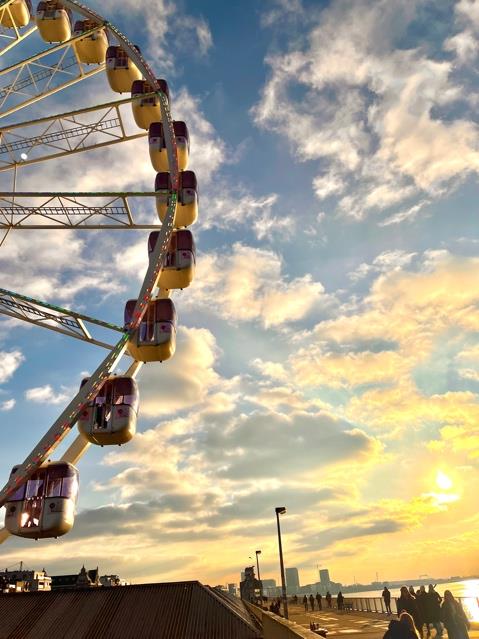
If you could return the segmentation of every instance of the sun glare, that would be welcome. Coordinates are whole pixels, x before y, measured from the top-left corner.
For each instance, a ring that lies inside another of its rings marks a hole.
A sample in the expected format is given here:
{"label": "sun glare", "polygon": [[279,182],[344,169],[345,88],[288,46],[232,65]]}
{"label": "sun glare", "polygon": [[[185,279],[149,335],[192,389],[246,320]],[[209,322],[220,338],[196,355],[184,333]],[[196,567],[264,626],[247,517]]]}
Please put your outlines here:
{"label": "sun glare", "polygon": [[438,470],[436,477],[436,483],[438,487],[442,490],[449,490],[453,485],[453,483],[451,479],[444,473],[440,470]]}

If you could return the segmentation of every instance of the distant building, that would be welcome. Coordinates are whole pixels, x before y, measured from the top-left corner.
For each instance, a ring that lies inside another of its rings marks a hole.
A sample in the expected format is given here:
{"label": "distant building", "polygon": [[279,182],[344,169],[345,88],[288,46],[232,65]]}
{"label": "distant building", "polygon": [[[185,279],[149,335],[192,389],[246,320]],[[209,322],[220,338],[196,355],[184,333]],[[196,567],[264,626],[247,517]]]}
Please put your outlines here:
{"label": "distant building", "polygon": [[47,591],[51,590],[51,586],[52,578],[48,576],[45,570],[38,571],[30,570],[24,570],[10,571],[7,569],[2,572],[0,570],[0,591],[6,590],[7,591],[19,592],[30,591]]}
{"label": "distant building", "polygon": [[328,569],[321,569],[319,572],[321,585],[325,587],[328,587],[331,582],[330,578],[329,571]]}
{"label": "distant building", "polygon": [[232,583],[229,583],[227,586],[227,590],[229,595],[234,596],[236,596],[237,592],[236,584]]}
{"label": "distant building", "polygon": [[52,576],[52,585],[51,583],[52,590],[65,590],[100,587],[101,585],[98,568],[86,571],[84,565],[78,574],[66,575]]}
{"label": "distant building", "polygon": [[125,579],[121,579],[118,575],[104,575],[99,578],[101,586],[107,587],[124,586],[131,585]]}
{"label": "distant building", "polygon": [[297,594],[300,587],[299,576],[298,569],[294,567],[292,568],[286,568],[285,572],[286,586],[288,594]]}
{"label": "distant building", "polygon": [[278,595],[279,594],[277,584],[276,586],[276,581],[273,579],[262,579],[261,581],[263,589],[263,595],[267,596],[268,597],[274,597]]}

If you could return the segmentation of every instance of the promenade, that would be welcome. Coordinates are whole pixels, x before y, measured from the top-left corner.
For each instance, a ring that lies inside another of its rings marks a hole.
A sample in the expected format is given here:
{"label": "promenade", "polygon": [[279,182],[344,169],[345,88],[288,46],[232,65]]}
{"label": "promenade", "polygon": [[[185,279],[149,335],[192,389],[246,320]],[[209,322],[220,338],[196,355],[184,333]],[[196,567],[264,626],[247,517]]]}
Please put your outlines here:
{"label": "promenade", "polygon": [[[316,622],[322,627],[328,630],[328,638],[352,635],[358,639],[381,639],[386,631],[391,618],[398,618],[394,615],[389,617],[380,613],[354,612],[339,611],[335,608],[304,612],[304,605],[296,605],[289,603],[289,619],[309,630],[310,622]],[[469,633],[471,639],[479,639],[479,629],[471,629]],[[435,630],[432,630],[431,639],[435,639],[436,635]],[[447,639],[447,632],[442,636]]]}

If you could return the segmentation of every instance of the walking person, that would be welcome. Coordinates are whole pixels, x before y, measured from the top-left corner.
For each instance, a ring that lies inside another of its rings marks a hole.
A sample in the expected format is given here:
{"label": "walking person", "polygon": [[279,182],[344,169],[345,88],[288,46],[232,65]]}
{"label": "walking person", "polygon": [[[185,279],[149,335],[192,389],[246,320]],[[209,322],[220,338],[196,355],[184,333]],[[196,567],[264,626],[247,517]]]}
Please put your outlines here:
{"label": "walking person", "polygon": [[332,606],[332,597],[330,592],[328,590],[325,596],[325,598],[327,602],[329,608],[333,607]]}
{"label": "walking person", "polygon": [[322,609],[322,595],[319,593],[316,594],[317,607],[320,612]]}
{"label": "walking person", "polygon": [[338,610],[343,610],[344,598],[341,591],[340,590],[337,596],[337,604]]}
{"label": "walking person", "polygon": [[415,598],[410,592],[406,586],[402,586],[400,590],[400,596],[397,600],[397,609],[398,617],[404,611],[408,613],[412,616],[415,625],[420,637],[422,639],[423,635],[422,629],[423,625],[423,621]]}
{"label": "walking person", "polygon": [[386,585],[382,593],[382,597],[384,601],[386,609],[386,611],[388,615],[392,614],[390,603],[391,601],[391,594]]}
{"label": "walking person", "polygon": [[443,632],[443,627],[441,621],[441,603],[442,599],[438,592],[434,588],[433,584],[429,584],[427,593],[426,594],[426,617],[425,619],[428,631],[428,637],[430,634],[430,630],[429,626],[432,625],[436,630],[436,638],[441,639]]}
{"label": "walking person", "polygon": [[448,634],[448,639],[469,639],[468,631],[470,627],[470,623],[464,611],[460,602],[455,599],[450,590],[446,590],[444,593],[444,600],[441,607],[442,618]]}
{"label": "walking person", "polygon": [[308,599],[306,595],[304,595],[303,600],[304,607],[305,611],[308,611]]}

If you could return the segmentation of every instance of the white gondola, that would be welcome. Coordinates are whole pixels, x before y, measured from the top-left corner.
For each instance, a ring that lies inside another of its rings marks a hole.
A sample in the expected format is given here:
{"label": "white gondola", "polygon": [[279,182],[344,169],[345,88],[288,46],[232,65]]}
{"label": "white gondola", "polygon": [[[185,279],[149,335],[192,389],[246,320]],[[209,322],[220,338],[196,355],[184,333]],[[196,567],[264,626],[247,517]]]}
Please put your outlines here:
{"label": "white gondola", "polygon": [[[128,350],[131,356],[138,361],[148,362],[168,360],[174,354],[176,347],[176,331],[177,319],[175,307],[171,298],[154,300],[150,302],[138,328],[133,335],[128,344]],[[125,324],[128,325],[132,321],[136,300],[129,300],[125,308]]]}
{"label": "white gondola", "polygon": [[0,9],[0,24],[7,28],[13,28],[15,25],[17,28],[26,26],[31,21],[32,6],[30,0],[13,0],[13,2],[7,7]]}
{"label": "white gondola", "polygon": [[[132,106],[132,110],[135,121],[138,127],[147,131],[152,123],[161,120],[161,114],[160,99],[157,94],[149,95],[156,90],[147,81],[139,80],[133,83],[131,88]],[[156,79],[162,92],[165,93],[169,102],[169,89],[166,81],[162,79]],[[141,97],[147,95],[150,97]]]}
{"label": "white gondola", "polygon": [[[192,234],[189,230],[182,229],[173,231],[164,264],[157,284],[160,288],[167,289],[182,289],[188,287],[191,283],[194,277],[196,262],[196,253],[194,240]],[[159,234],[158,230],[150,233],[148,244],[148,251],[150,256],[154,250]]]}
{"label": "white gondola", "polygon": [[[169,171],[169,163],[166,148],[165,137],[162,122],[154,122],[150,125],[148,134],[149,144],[149,153],[153,168],[158,172],[165,172]],[[181,172],[188,168],[189,154],[190,147],[188,130],[185,122],[181,121],[174,121],[173,126],[177,149],[178,167]]]}
{"label": "white gondola", "polygon": [[49,43],[58,42],[65,42],[71,38],[71,11],[63,6],[62,3],[56,0],[47,0],[39,2],[36,10],[35,21],[39,32],[42,39]]}
{"label": "white gondola", "polygon": [[[78,428],[88,441],[101,446],[108,445],[123,445],[132,439],[136,431],[137,415],[139,398],[137,382],[130,377],[119,376],[107,379],[93,400],[88,403],[80,413],[78,421]],[[82,385],[87,382],[88,378],[82,381]]]}
{"label": "white gondola", "polygon": [[[22,537],[35,539],[57,537],[65,534],[72,528],[74,521],[75,509],[78,493],[79,476],[78,471],[73,465],[65,462],[52,462],[40,468],[10,497],[6,503],[5,527],[11,534]],[[13,467],[11,477],[15,475],[17,467]]]}
{"label": "white gondola", "polygon": [[[179,174],[179,181],[178,200],[175,219],[175,225],[177,228],[186,227],[192,224],[197,220],[198,214],[198,187],[195,173],[191,171],[181,171]],[[165,218],[170,201],[171,181],[169,173],[163,172],[157,174],[155,181],[156,200],[157,212],[162,222]]]}
{"label": "white gondola", "polygon": [[[141,79],[142,75],[140,71],[133,61],[128,56],[126,52],[119,46],[109,46],[106,53],[106,73],[109,84],[112,90],[118,93],[126,93],[131,91],[132,84],[136,81]],[[139,52],[140,50],[138,47],[134,46]]]}
{"label": "white gondola", "polygon": [[[77,41],[76,45],[76,51],[79,59],[82,63],[89,64],[100,64],[106,61],[106,52],[108,48],[108,41],[105,29],[102,28]],[[99,25],[92,20],[84,20],[75,22],[74,31],[74,36],[79,36],[83,33],[89,31]]]}

